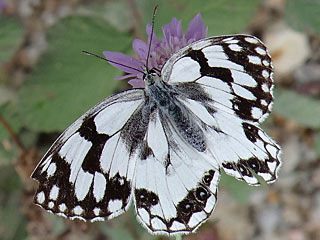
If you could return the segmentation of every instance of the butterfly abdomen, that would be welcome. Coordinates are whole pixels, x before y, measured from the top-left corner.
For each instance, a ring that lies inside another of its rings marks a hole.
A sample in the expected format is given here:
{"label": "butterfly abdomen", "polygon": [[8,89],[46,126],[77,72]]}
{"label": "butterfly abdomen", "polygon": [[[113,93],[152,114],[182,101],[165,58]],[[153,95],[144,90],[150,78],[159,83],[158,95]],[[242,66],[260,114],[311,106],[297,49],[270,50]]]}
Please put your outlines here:
{"label": "butterfly abdomen", "polygon": [[189,113],[185,106],[176,99],[175,102],[172,102],[169,107],[167,112],[168,116],[171,120],[181,136],[185,140],[194,148],[198,151],[203,153],[206,149],[206,143],[202,129],[191,118]]}

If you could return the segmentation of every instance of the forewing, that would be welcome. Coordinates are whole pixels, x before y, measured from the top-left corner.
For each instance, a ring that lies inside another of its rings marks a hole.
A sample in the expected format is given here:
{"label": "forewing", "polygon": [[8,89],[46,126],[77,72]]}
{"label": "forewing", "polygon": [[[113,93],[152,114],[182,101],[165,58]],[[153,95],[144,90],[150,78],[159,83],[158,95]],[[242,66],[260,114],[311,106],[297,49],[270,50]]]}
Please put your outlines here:
{"label": "forewing", "polygon": [[233,36],[215,37],[196,42],[181,50],[171,58],[163,68],[163,77],[166,82],[176,89],[178,99],[188,107],[195,117],[201,120],[203,129],[206,134],[209,149],[213,158],[227,173],[252,185],[258,185],[259,181],[254,174],[260,175],[267,183],[275,181],[281,163],[280,156],[280,148],[258,125],[270,112],[273,100],[272,92],[273,86],[273,73],[271,59],[266,48],[261,41],[254,37],[245,35],[235,35]]}
{"label": "forewing", "polygon": [[192,44],[187,47],[182,49],[170,58],[163,69],[163,78],[170,84],[189,83],[193,82],[212,87],[216,90],[213,100],[233,110],[236,115],[242,119],[251,121],[260,122],[267,116],[271,109],[273,98],[272,94],[273,84],[273,72],[271,59],[266,48],[262,42],[253,36],[243,35],[232,35],[234,36],[215,37],[202,40]]}
{"label": "forewing", "polygon": [[137,161],[136,172],[134,183],[134,201],[137,213],[138,220],[152,233],[178,234],[191,232],[196,230],[210,215],[214,208],[217,197],[217,185],[220,177],[220,173],[214,163],[207,161],[205,155],[198,152],[185,142],[174,129],[163,115],[157,110],[151,115],[147,133],[145,137],[145,145],[141,150],[141,160]]}
{"label": "forewing", "polygon": [[32,177],[40,183],[34,199],[35,203],[49,211],[65,217],[92,221],[108,219],[120,214],[128,208],[132,194],[131,190],[135,164],[137,157],[132,150],[127,136],[135,116],[141,109],[144,103],[143,90],[136,89],[120,93],[106,99],[88,111],[70,126],[55,142],[45,155],[34,171]]}

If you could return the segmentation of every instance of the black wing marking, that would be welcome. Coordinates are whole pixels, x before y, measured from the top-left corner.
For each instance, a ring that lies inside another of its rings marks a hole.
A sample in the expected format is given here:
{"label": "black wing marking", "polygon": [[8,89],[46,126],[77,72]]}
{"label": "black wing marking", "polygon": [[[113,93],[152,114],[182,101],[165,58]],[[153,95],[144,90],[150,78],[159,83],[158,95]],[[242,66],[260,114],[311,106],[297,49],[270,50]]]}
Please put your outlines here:
{"label": "black wing marking", "polygon": [[245,35],[235,35],[210,38],[194,43],[176,53],[166,64],[162,72],[164,80],[176,90],[178,98],[194,115],[194,119],[201,119],[203,129],[205,133],[208,147],[212,155],[212,159],[229,174],[252,185],[259,185],[258,181],[252,172],[262,177],[269,183],[275,180],[281,164],[280,153],[280,148],[257,124],[265,119],[270,112],[273,100],[272,92],[273,86],[273,72],[271,59],[266,48],[261,41],[254,37]]}
{"label": "black wing marking", "polygon": [[114,95],[106,99],[91,109],[70,126],[56,141],[43,158],[31,176],[39,182],[39,187],[35,196],[35,203],[56,214],[66,217],[92,221],[109,219],[122,213],[128,208],[131,198],[131,189],[135,163],[138,156],[131,147],[138,144],[139,138],[133,144],[128,136],[132,134],[132,130],[136,119],[144,105],[144,97],[143,90],[131,90]]}

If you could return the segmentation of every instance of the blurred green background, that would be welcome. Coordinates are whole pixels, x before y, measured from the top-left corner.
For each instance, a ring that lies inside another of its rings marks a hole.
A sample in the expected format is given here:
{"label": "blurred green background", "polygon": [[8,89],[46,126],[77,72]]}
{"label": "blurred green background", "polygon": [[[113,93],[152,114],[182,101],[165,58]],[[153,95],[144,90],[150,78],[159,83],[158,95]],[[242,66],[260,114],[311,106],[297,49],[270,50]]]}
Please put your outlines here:
{"label": "blurred green background", "polygon": [[197,233],[181,238],[210,240],[241,239],[320,239],[320,48],[320,0],[198,0],[155,1],[149,0],[68,0],[64,1],[54,0],[0,0],[0,239],[113,239],[169,239],[163,236],[152,236],[137,223],[133,209],[111,221],[93,224],[67,220],[50,214],[32,204],[32,197],[37,184],[28,178],[41,157],[59,134],[83,113],[98,102],[110,95],[130,87],[126,82],[112,80],[123,73],[107,63],[82,54],[82,50],[102,55],[103,50],[122,52],[133,56],[132,40],[136,38],[146,40],[145,25],[151,22],[154,5],[159,4],[155,27],[156,34],[161,37],[161,26],[170,22],[173,17],[181,19],[185,32],[190,21],[199,11],[208,30],[208,36],[242,33],[253,34],[262,39],[269,48],[275,67],[275,101],[272,113],[262,126],[283,148],[283,165],[278,182],[270,186],[252,187],[224,175],[220,184],[218,204],[209,221],[199,228]]}

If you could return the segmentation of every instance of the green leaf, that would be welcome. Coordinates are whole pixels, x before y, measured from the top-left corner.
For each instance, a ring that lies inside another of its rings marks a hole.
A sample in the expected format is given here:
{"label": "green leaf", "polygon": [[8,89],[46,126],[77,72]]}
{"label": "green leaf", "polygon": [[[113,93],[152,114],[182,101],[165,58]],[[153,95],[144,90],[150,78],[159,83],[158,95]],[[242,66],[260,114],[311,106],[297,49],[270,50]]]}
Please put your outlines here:
{"label": "green leaf", "polygon": [[26,221],[25,217],[22,212],[20,206],[21,204],[22,184],[19,177],[14,169],[13,165],[8,165],[6,166],[1,166],[0,171],[0,232],[1,240],[26,239],[27,235],[26,228]]}
{"label": "green leaf", "polygon": [[192,0],[175,0],[177,1],[164,0],[158,1],[143,0],[138,2],[139,6],[138,8],[144,13],[143,20],[143,30],[145,27],[146,23],[151,23],[153,9],[156,4],[159,4],[158,12],[156,17],[155,30],[159,37],[161,34],[161,26],[170,22],[172,18],[182,19],[182,24],[184,28],[184,34],[190,21],[197,13],[201,13],[205,26],[208,26],[208,36],[238,33],[244,30],[249,25],[253,18],[258,5],[262,1],[258,0],[217,0],[213,1],[203,0],[196,1]]}
{"label": "green leaf", "polygon": [[[0,142],[1,140],[0,146],[1,144],[0,151],[0,157],[1,157],[5,158],[5,162],[9,159],[10,159],[16,155],[18,151],[18,146],[14,145],[16,144],[10,141],[10,139],[11,139],[7,129],[6,130],[4,126],[1,122],[0,125]],[[20,121],[17,114],[16,110],[13,104],[6,104],[8,105],[1,106],[0,109],[0,113],[3,119],[9,124],[12,131],[17,134],[20,128]],[[5,149],[3,145],[4,141],[9,141],[10,147],[10,149]]]}
{"label": "green leaf", "polygon": [[60,217],[52,214],[48,214],[45,216],[47,216],[50,223],[51,224],[49,224],[51,228],[51,232],[53,236],[58,236],[64,232],[65,232],[67,227],[65,223],[65,219],[64,219]]}
{"label": "green leaf", "polygon": [[277,88],[274,93],[275,97],[275,101],[273,107],[273,112],[295,121],[303,126],[316,129],[320,129],[320,100],[315,99],[311,97],[299,94],[293,91],[280,88]]}
{"label": "green leaf", "polygon": [[35,131],[43,131],[45,132],[60,131],[64,129],[88,109],[106,97],[114,93],[118,81],[113,80],[114,77],[121,76],[121,72],[106,62],[100,60],[80,53],[84,50],[102,55],[103,50],[126,52],[131,46],[132,38],[125,34],[120,33],[112,28],[102,18],[94,17],[72,16],[60,21],[48,31],[48,50],[40,60],[36,68],[30,75],[20,93],[20,104],[19,113],[23,117],[25,126]]}
{"label": "green leaf", "polygon": [[0,17],[0,53],[1,51],[0,58],[0,63],[6,62],[10,61],[11,58],[14,54],[22,42],[23,40],[23,30],[20,24],[17,19],[4,15],[1,14]]}
{"label": "green leaf", "polygon": [[6,195],[2,195],[1,193],[1,201],[4,199],[10,198],[10,196],[9,195],[14,192],[19,191],[21,190],[23,185],[22,184],[20,179],[17,173],[14,168],[13,164],[11,164],[9,165],[4,167],[3,165],[0,169],[0,192]]}
{"label": "green leaf", "polygon": [[119,0],[115,1],[97,2],[93,2],[89,5],[90,6],[86,5],[84,10],[81,10],[87,12],[91,15],[98,16],[102,18],[108,22],[113,27],[121,32],[126,32],[130,31],[133,27],[135,20],[133,16],[132,15],[132,10],[129,5],[127,0]]}
{"label": "green leaf", "polygon": [[319,158],[320,156],[320,131],[317,131],[316,135],[315,133],[314,146],[315,150]]}
{"label": "green leaf", "polygon": [[27,235],[26,226],[27,222],[21,211],[20,206],[21,193],[17,192],[13,192],[12,194],[11,192],[9,199],[3,204],[1,204],[0,209],[0,216],[1,214],[0,223],[0,235],[2,240],[12,240],[16,239],[18,240],[22,239],[26,239]]}
{"label": "green leaf", "polygon": [[[17,134],[21,126],[21,122],[23,121],[20,121],[18,111],[17,113],[17,108],[16,104],[12,102],[13,103],[8,103],[4,105],[0,106],[0,113],[3,119],[9,124],[11,129]],[[10,137],[7,130],[4,127],[2,123],[0,125],[0,141],[4,139],[8,139]]]}
{"label": "green leaf", "polygon": [[102,229],[100,228],[106,235],[110,237],[110,239],[117,240],[133,240],[135,239],[126,228],[121,229],[117,228],[108,228]]}
{"label": "green leaf", "polygon": [[[10,141],[6,140],[7,141],[3,140],[0,143],[0,168],[7,166],[12,165],[13,158],[16,157],[19,151],[16,145],[12,144]],[[5,147],[6,146],[8,147]]]}
{"label": "green leaf", "polygon": [[[0,106],[11,101],[15,100],[16,96],[16,92],[11,89],[8,87],[4,85],[0,84]],[[1,71],[1,70],[5,70],[0,68],[0,76],[1,74],[1,72],[5,74],[5,73]],[[1,76],[0,77],[0,83],[1,81]]]}
{"label": "green leaf", "polygon": [[287,2],[286,0],[285,15],[286,19],[289,24],[297,29],[307,31],[312,29],[314,31],[319,34],[320,32],[320,0],[288,0]]}
{"label": "green leaf", "polygon": [[254,191],[258,190],[258,188],[256,187],[250,186],[246,183],[242,181],[240,181],[231,176],[228,175],[223,172],[222,171],[221,180],[221,185],[223,186],[230,191],[233,197],[240,203],[244,204],[248,203],[251,192]]}

